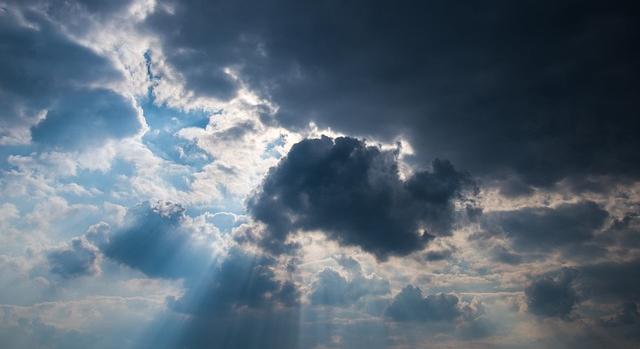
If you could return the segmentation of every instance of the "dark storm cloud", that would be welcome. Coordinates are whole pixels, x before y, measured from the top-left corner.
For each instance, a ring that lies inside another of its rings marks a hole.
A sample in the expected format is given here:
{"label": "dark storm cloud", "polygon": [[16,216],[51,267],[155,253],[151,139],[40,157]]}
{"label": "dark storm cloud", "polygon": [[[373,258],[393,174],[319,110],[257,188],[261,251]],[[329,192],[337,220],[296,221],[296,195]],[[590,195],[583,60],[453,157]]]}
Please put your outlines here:
{"label": "dark storm cloud", "polygon": [[490,212],[483,215],[482,222],[483,228],[492,235],[498,234],[507,237],[513,244],[516,249],[524,251],[574,247],[577,244],[584,243],[594,238],[594,233],[601,229],[609,216],[608,212],[593,202],[586,201],[570,204],[562,204],[555,207],[526,207],[518,210]]}
{"label": "dark storm cloud", "polygon": [[619,312],[612,317],[603,321],[603,325],[609,327],[613,327],[629,325],[640,324],[640,314],[638,310],[637,304],[633,302],[626,302],[621,305]]}
{"label": "dark storm cloud", "polygon": [[179,205],[168,202],[159,202],[152,205],[148,203],[141,204],[129,210],[125,219],[126,223],[124,228],[114,232],[106,238],[103,236],[99,239],[104,242],[98,246],[107,257],[132,268],[137,269],[152,277],[177,278],[188,278],[200,275],[208,269],[214,256],[211,250],[202,243],[196,242],[188,232],[181,228],[180,224],[184,217],[184,209]]}
{"label": "dark storm cloud", "polygon": [[279,104],[277,119],[287,127],[305,126],[309,120],[355,135],[393,136],[401,132],[407,135],[421,157],[444,157],[473,173],[513,179],[503,193],[514,196],[530,193],[530,185],[546,187],[564,178],[604,175],[638,178],[640,171],[638,106],[640,49],[635,43],[640,40],[639,7],[636,1],[565,1],[561,3],[493,1],[460,5],[444,1],[418,2],[342,1],[301,2],[292,0],[215,2],[192,0],[161,7],[147,19],[146,26],[160,36],[168,62],[184,75],[188,87],[198,93],[227,98],[233,94],[234,85],[222,72],[225,66],[234,68],[254,88]]}
{"label": "dark storm cloud", "polygon": [[365,277],[359,273],[352,279],[348,280],[333,269],[327,268],[318,274],[317,279],[313,286],[313,290],[310,296],[311,303],[315,305],[324,305],[343,306],[353,304],[363,297],[368,296],[378,296],[387,294],[390,290],[390,286],[388,281],[383,279],[374,277],[370,278]]}
{"label": "dark storm cloud", "polygon": [[370,146],[359,140],[347,137],[332,138],[324,137],[320,139],[307,139],[295,144],[285,158],[275,167],[270,170],[260,189],[249,201],[249,210],[253,217],[267,225],[268,230],[262,241],[262,245],[274,251],[282,249],[288,235],[297,230],[321,230],[331,239],[344,245],[357,246],[381,259],[385,259],[390,255],[405,255],[422,248],[434,236],[450,234],[454,218],[454,202],[461,197],[464,190],[472,188],[468,175],[455,170],[448,161],[434,160],[432,171],[418,171],[405,181],[401,180],[398,172],[397,153]]}
{"label": "dark storm cloud", "polygon": [[64,278],[70,278],[95,274],[99,270],[97,265],[99,253],[97,249],[82,238],[77,238],[72,240],[69,246],[61,249],[51,251],[46,254],[50,272],[58,275]]}
{"label": "dark storm cloud", "polygon": [[498,262],[513,265],[519,264],[523,261],[523,257],[520,255],[512,252],[503,246],[497,246],[492,248],[490,252],[493,259]]}
{"label": "dark storm cloud", "polygon": [[587,297],[598,300],[605,301],[640,301],[640,260],[636,259],[635,260],[616,262],[612,261],[581,266],[579,269],[580,273],[579,278],[582,289],[582,293]]}
{"label": "dark storm cloud", "polygon": [[66,37],[50,22],[40,14],[29,10],[22,11],[9,7],[0,13],[0,70],[0,124],[4,129],[0,136],[9,136],[15,127],[28,127],[39,113],[46,112],[46,119],[33,129],[34,139],[42,145],[63,148],[74,148],[99,144],[109,138],[117,138],[135,134],[141,126],[132,102],[110,90],[90,87],[116,81],[123,78],[109,61],[90,50],[75,43]]}
{"label": "dark storm cloud", "polygon": [[395,297],[385,312],[385,316],[396,321],[452,321],[463,314],[459,307],[459,299],[454,295],[444,294],[428,295],[424,298],[422,292],[419,288],[408,285],[399,293]]}
{"label": "dark storm cloud", "polygon": [[575,279],[577,271],[572,269],[563,269],[555,275],[545,275],[535,280],[525,288],[525,296],[529,312],[541,316],[567,318],[578,302],[578,295],[575,290],[573,283]]}
{"label": "dark storm cloud", "polygon": [[525,293],[529,311],[540,316],[568,318],[581,301],[587,300],[594,304],[627,304],[625,309],[619,314],[615,314],[611,319],[618,318],[623,319],[633,315],[629,304],[640,302],[640,263],[638,259],[624,262],[605,262],[583,265],[570,268],[564,268],[546,273],[535,278],[525,289]]}

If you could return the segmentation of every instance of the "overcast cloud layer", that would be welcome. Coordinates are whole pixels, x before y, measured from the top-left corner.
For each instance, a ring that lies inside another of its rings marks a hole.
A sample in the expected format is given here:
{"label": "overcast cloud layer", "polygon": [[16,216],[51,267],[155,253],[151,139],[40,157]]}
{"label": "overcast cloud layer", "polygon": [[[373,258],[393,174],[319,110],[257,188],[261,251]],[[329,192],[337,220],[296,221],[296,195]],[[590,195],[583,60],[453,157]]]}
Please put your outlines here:
{"label": "overcast cloud layer", "polygon": [[0,0],[0,341],[2,348],[230,348],[237,349],[370,348],[637,348],[640,344],[640,75],[640,7],[635,1],[494,1],[459,3],[448,1],[330,1]]}

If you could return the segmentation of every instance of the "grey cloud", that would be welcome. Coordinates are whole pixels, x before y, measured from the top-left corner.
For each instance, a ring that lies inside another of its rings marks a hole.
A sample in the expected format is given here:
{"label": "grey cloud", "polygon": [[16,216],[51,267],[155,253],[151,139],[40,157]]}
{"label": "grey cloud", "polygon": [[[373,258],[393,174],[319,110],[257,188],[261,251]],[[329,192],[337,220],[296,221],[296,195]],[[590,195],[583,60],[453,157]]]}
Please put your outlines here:
{"label": "grey cloud", "polygon": [[454,202],[474,188],[468,175],[457,171],[448,161],[434,160],[432,171],[418,171],[405,181],[401,180],[398,173],[397,154],[392,151],[384,151],[354,138],[342,137],[334,139],[323,137],[319,139],[307,139],[295,144],[287,155],[276,167],[271,169],[259,190],[249,201],[248,208],[254,218],[266,224],[268,230],[262,241],[263,246],[277,252],[286,247],[285,242],[288,235],[297,230],[321,230],[331,239],[348,246],[357,246],[381,259],[385,259],[391,255],[405,255],[422,248],[433,236],[449,235],[453,226],[455,213]]}
{"label": "grey cloud", "polygon": [[0,50],[0,107],[2,132],[0,136],[15,141],[19,130],[29,130],[37,121],[40,113],[46,113],[46,119],[33,129],[34,139],[43,146],[76,149],[81,146],[90,146],[102,143],[105,139],[122,137],[135,134],[141,127],[136,111],[129,100],[108,89],[96,88],[122,79],[121,73],[105,58],[67,38],[52,22],[40,13],[32,10],[8,7],[0,15],[0,41],[4,42]]}
{"label": "grey cloud", "polygon": [[76,149],[101,145],[107,140],[121,138],[134,135],[139,130],[141,125],[137,117],[137,112],[130,100],[112,91],[104,89],[94,89],[75,92],[69,91],[50,106],[45,119],[31,129],[32,140],[36,143],[52,147],[67,149]]}
{"label": "grey cloud", "polygon": [[579,279],[582,286],[582,293],[589,298],[601,301],[640,301],[640,260],[636,259],[626,261],[610,261],[599,263],[584,265],[578,268],[580,270]]}
{"label": "grey cloud", "polygon": [[234,310],[244,307],[255,309],[273,308],[279,306],[293,306],[297,304],[299,296],[298,291],[294,284],[289,281],[281,281],[276,278],[274,270],[277,262],[272,258],[250,254],[234,247],[219,267],[214,265],[203,279],[191,284],[187,292],[181,298],[171,300],[169,304],[176,311],[192,314],[205,318],[216,317]]}
{"label": "grey cloud", "polygon": [[502,235],[512,242],[515,248],[520,251],[539,250],[545,250],[559,248],[565,248],[592,240],[596,232],[601,229],[609,216],[608,212],[594,202],[584,201],[579,203],[563,204],[553,207],[527,207],[516,210],[491,212],[483,214],[482,227],[491,235]]}
{"label": "grey cloud", "polygon": [[362,298],[368,296],[379,296],[387,294],[390,290],[390,286],[388,281],[377,277],[368,277],[358,274],[349,281],[333,269],[327,268],[318,274],[317,279],[313,286],[313,290],[310,296],[311,304],[319,305],[347,306],[355,303]]}
{"label": "grey cloud", "polygon": [[442,249],[440,250],[436,250],[428,251],[425,256],[426,261],[438,261],[445,260],[451,257],[455,250],[451,249]]}
{"label": "grey cloud", "polygon": [[105,255],[113,260],[138,270],[152,277],[177,278],[189,278],[201,275],[207,270],[214,258],[212,250],[203,243],[192,238],[189,232],[181,228],[181,223],[184,218],[184,208],[177,204],[161,201],[153,204],[145,203],[129,209],[125,218],[125,223],[124,227],[109,234],[107,238],[102,235],[98,236],[100,241],[106,242],[98,245]]}
{"label": "grey cloud", "polygon": [[97,248],[91,245],[85,240],[81,238],[75,238],[70,242],[69,246],[61,249],[53,250],[47,253],[47,259],[50,272],[58,275],[64,278],[72,278],[82,276],[93,275],[99,271],[99,252]]}
{"label": "grey cloud", "polygon": [[302,3],[288,0],[270,2],[244,1],[210,3],[196,0],[176,3],[169,12],[159,9],[147,19],[146,25],[160,37],[168,62],[184,75],[188,87],[199,93],[229,99],[235,87],[221,71],[232,66],[251,87],[279,104],[277,120],[287,127],[304,127],[311,120],[349,134],[389,137],[406,134],[421,158],[444,157],[480,176],[514,178],[520,185],[508,184],[502,192],[509,195],[529,194],[531,186],[548,187],[565,178],[605,175],[636,178],[640,175],[638,124],[639,60],[637,16],[640,10],[633,0],[605,4],[600,1],[568,1],[552,5],[535,1],[518,2],[494,1],[459,6],[448,2],[396,2],[370,1]]}
{"label": "grey cloud", "polygon": [[491,249],[491,255],[494,261],[512,265],[516,265],[522,263],[524,259],[521,255],[512,252],[503,246],[496,246]]}
{"label": "grey cloud", "polygon": [[554,275],[545,275],[535,280],[525,288],[525,292],[526,300],[529,312],[541,316],[567,318],[579,301],[579,297],[574,288],[574,282],[577,270],[565,269]]}
{"label": "grey cloud", "polygon": [[418,321],[422,322],[433,321],[452,321],[462,315],[459,305],[459,299],[454,295],[446,294],[428,295],[423,298],[422,291],[418,288],[408,285],[399,293],[395,297],[385,312],[385,316],[396,321]]}
{"label": "grey cloud", "polygon": [[525,291],[529,311],[535,314],[546,316],[570,318],[571,313],[582,301],[587,300],[596,304],[616,304],[637,303],[640,299],[640,260],[635,260],[615,262],[610,261],[580,265],[575,267],[558,269],[536,277],[527,287]]}
{"label": "grey cloud", "polygon": [[602,325],[609,327],[625,326],[628,325],[640,324],[640,314],[638,310],[637,304],[633,302],[624,302],[620,307],[619,312],[612,317],[603,321]]}
{"label": "grey cloud", "polygon": [[[91,227],[86,236],[99,244],[100,248],[108,258],[141,271],[151,277],[183,279],[184,293],[180,296],[167,298],[167,305],[171,312],[167,313],[154,328],[159,331],[148,342],[140,343],[138,347],[171,348],[177,345],[192,348],[210,347],[212,341],[236,348],[287,348],[292,343],[281,326],[297,325],[292,309],[298,306],[300,294],[293,281],[279,279],[276,274],[277,259],[234,247],[218,260],[207,244],[196,241],[184,227],[185,210],[182,206],[169,202],[160,201],[154,204],[144,203],[128,210],[123,227],[110,232],[106,224],[97,224]],[[269,327],[270,320],[283,322]],[[240,330],[232,325],[239,323],[243,326]],[[261,332],[268,328],[276,332]],[[174,326],[178,326],[181,330],[176,332]]]}
{"label": "grey cloud", "polygon": [[186,317],[181,314],[162,319],[155,325],[145,339],[137,348],[162,349],[187,348],[191,349],[222,348],[249,349],[290,349],[307,347],[299,344],[301,322],[297,309],[285,309],[277,310],[273,309],[265,312],[244,312],[232,315],[228,314],[205,318],[199,316],[193,317]]}

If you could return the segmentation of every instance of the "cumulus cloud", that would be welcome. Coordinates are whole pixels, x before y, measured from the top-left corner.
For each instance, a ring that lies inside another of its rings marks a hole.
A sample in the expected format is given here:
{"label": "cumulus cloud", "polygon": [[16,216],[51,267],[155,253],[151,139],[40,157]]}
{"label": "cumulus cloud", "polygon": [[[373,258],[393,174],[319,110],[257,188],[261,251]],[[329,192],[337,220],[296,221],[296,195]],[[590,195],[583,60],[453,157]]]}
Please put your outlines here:
{"label": "cumulus cloud", "polygon": [[582,302],[587,300],[593,304],[628,304],[640,301],[640,292],[639,271],[640,261],[636,259],[630,261],[616,262],[608,261],[581,265],[570,268],[563,268],[550,271],[535,278],[525,289],[525,296],[529,311],[534,314],[547,317],[557,317],[567,319],[572,319],[573,311],[581,306]]}
{"label": "cumulus cloud", "polygon": [[315,305],[323,305],[344,306],[353,304],[363,297],[370,296],[381,296],[390,292],[390,285],[387,280],[377,277],[367,277],[358,272],[351,280],[348,280],[333,269],[326,268],[317,275],[317,279],[313,286],[313,290],[310,296],[311,303]]}
{"label": "cumulus cloud", "polygon": [[217,237],[212,234],[199,240],[194,232],[185,228],[184,224],[187,219],[184,208],[176,203],[160,201],[152,204],[148,202],[140,204],[128,210],[123,228],[106,235],[96,227],[95,239],[102,241],[98,246],[108,258],[138,270],[152,277],[177,278],[186,278],[195,277],[204,273],[217,256],[211,244]]}
{"label": "cumulus cloud", "polygon": [[640,323],[640,314],[638,310],[637,304],[633,302],[624,302],[620,307],[619,312],[612,317],[603,321],[603,325],[609,327],[613,327],[638,324]]}
{"label": "cumulus cloud", "polygon": [[425,255],[425,260],[430,261],[438,261],[445,260],[451,257],[455,250],[451,249],[441,249],[439,250],[434,250],[428,251]]}
{"label": "cumulus cloud", "polygon": [[428,295],[424,298],[421,289],[408,284],[395,297],[385,312],[385,316],[396,321],[419,321],[423,322],[434,321],[452,321],[462,315],[459,305],[459,300],[457,296],[449,294]]}
{"label": "cumulus cloud", "polygon": [[357,246],[381,259],[394,255],[405,255],[422,248],[434,237],[450,234],[454,223],[455,210],[454,202],[461,198],[464,191],[472,187],[469,176],[456,170],[449,162],[438,160],[433,162],[432,171],[419,171],[403,182],[399,175],[397,153],[366,145],[363,141],[347,137],[331,138],[324,136],[319,139],[306,139],[294,145],[286,156],[276,167],[271,169],[259,190],[248,202],[249,210],[255,219],[266,224],[268,231],[262,242],[263,246],[273,250],[282,249],[289,234],[298,230],[321,230],[329,238],[347,246]]}
{"label": "cumulus cloud", "polygon": [[578,302],[578,296],[574,288],[573,282],[576,275],[576,270],[565,269],[554,275],[549,275],[543,276],[535,280],[525,288],[525,293],[528,311],[537,315],[549,317],[557,317],[564,318],[568,317]]}
{"label": "cumulus cloud", "polygon": [[49,268],[51,273],[56,274],[64,278],[71,278],[96,274],[99,270],[99,252],[97,248],[90,244],[84,238],[75,238],[70,242],[69,246],[48,252],[46,257],[48,262]]}

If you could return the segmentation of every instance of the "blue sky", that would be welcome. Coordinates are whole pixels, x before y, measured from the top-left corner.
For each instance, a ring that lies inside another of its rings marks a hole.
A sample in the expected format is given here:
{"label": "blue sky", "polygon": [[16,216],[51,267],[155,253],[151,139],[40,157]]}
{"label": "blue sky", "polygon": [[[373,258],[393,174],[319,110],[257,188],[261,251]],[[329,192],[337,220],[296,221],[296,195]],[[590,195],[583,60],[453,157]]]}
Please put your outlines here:
{"label": "blue sky", "polygon": [[0,1],[0,341],[5,348],[519,348],[636,348],[640,340],[640,191],[639,90],[638,7],[634,2],[564,1],[557,3],[491,1],[482,3],[355,1],[351,2],[122,0],[106,2],[86,0]]}

